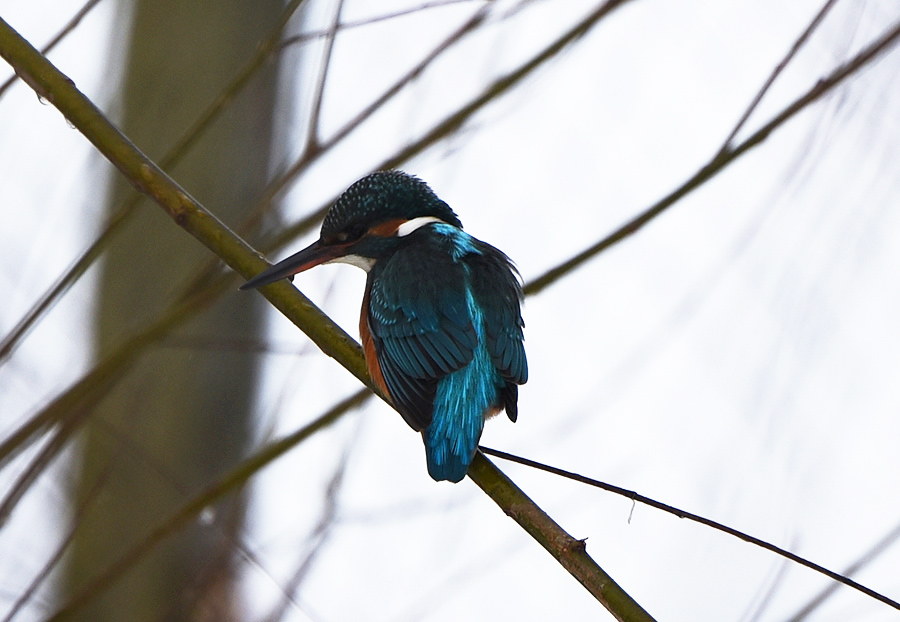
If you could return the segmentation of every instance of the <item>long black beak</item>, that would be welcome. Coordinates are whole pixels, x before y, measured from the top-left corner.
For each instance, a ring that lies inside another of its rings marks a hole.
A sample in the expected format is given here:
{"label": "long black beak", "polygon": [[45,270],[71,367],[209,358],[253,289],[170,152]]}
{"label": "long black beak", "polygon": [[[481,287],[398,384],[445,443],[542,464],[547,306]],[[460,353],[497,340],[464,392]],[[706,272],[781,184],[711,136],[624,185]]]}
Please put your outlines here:
{"label": "long black beak", "polygon": [[245,290],[257,288],[288,277],[339,257],[344,254],[344,247],[340,245],[326,246],[317,241],[308,247],[281,261],[249,280],[238,289]]}

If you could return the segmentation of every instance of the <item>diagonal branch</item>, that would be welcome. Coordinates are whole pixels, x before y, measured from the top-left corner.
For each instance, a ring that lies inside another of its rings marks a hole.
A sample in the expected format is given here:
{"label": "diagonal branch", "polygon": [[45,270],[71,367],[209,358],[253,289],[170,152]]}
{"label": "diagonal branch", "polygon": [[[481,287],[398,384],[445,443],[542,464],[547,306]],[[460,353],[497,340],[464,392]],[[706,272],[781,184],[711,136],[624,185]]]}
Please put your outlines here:
{"label": "diagonal branch", "polygon": [[[456,4],[470,3],[474,0],[435,0],[431,2],[425,2],[417,6],[398,10],[368,18],[342,22],[340,26],[341,31],[357,28],[395,19],[416,13]],[[286,47],[307,42],[314,39],[328,37],[332,30],[317,30],[292,36],[282,41],[280,47]],[[494,0],[475,0],[482,3]]]}
{"label": "diagonal branch", "polygon": [[282,439],[268,444],[189,500],[158,525],[144,538],[102,572],[58,610],[49,620],[63,619],[113,584],[129,569],[146,554],[162,542],[188,525],[206,508],[235,493],[266,466],[320,430],[329,426],[349,411],[361,405],[371,394],[368,390],[362,389],[338,403],[319,417],[302,428]]}
{"label": "diagonal branch", "polygon": [[319,73],[314,89],[313,101],[308,123],[304,152],[314,152],[320,148],[320,118],[326,84],[333,53],[334,45],[340,25],[340,17],[343,7],[343,0],[337,0],[332,23],[326,35],[325,46],[320,64]]}
{"label": "diagonal branch", "polygon": [[[139,190],[153,199],[175,222],[208,248],[235,271],[248,278],[266,267],[264,260],[133,145],[67,78],[4,21],[0,18],[0,55],[11,64],[19,76],[45,100],[53,104]],[[366,384],[371,384],[359,346],[297,290],[284,281],[264,287],[261,291],[270,302],[310,337],[325,353],[334,358]],[[571,537],[549,518],[533,524],[523,519],[541,511],[486,459],[478,461],[471,478],[530,533],[541,535],[541,544],[555,553],[565,549],[555,545],[572,541]],[[610,580],[583,550],[559,558],[564,567],[594,594],[620,620],[649,620],[653,619]],[[614,597],[603,599],[603,595],[614,592]],[[594,585],[599,576],[604,582],[600,585]]]}
{"label": "diagonal branch", "polygon": [[848,61],[839,66],[827,76],[821,79],[805,93],[773,117],[764,125],[742,142],[734,146],[727,145],[678,188],[596,243],[526,284],[524,290],[526,294],[536,294],[605,250],[635,233],[682,198],[720,173],[729,165],[745,153],[765,141],[773,132],[810,105],[817,101],[863,67],[891,49],[900,40],[900,21]]}
{"label": "diagonal branch", "polygon": [[[786,559],[815,571],[835,581],[834,588],[842,584],[852,588],[899,611],[900,603],[848,577],[875,553],[870,553],[843,573],[837,573],[781,547],[723,524],[685,510],[666,504],[633,491],[566,470],[500,451],[480,446],[480,451],[486,454],[527,466],[616,494],[684,519],[694,522],[724,533],[769,551]],[[874,551],[878,552],[900,536],[900,527],[896,529],[876,546]]]}
{"label": "diagonal branch", "polygon": [[[487,105],[507,93],[560,53],[570,45],[584,36],[605,17],[630,0],[607,0],[576,24],[520,66],[496,80],[477,95],[458,109],[436,123],[419,138],[380,163],[374,168],[382,170],[397,167],[453,133]],[[392,97],[398,93],[403,86],[420,75],[433,60],[486,19],[488,6],[485,5],[418,64],[321,145],[323,150],[330,148],[348,135]],[[303,153],[281,177],[273,181],[253,209],[258,211],[265,207],[297,177],[313,163],[318,154]],[[328,208],[327,203],[308,215],[296,224],[281,231],[270,246],[276,248],[306,232],[312,223],[320,222]]]}
{"label": "diagonal branch", "polygon": [[743,127],[751,115],[775,81],[799,51],[835,4],[838,0],[827,0],[804,31],[799,36],[783,59],[778,63],[746,109],[722,145],[721,151],[725,151],[731,146],[734,139]]}
{"label": "diagonal branch", "polygon": [[[95,6],[99,4],[100,0],[88,0],[75,14],[69,21],[41,50],[42,54],[46,55],[56,47],[66,36],[72,32]],[[4,82],[0,87],[0,97],[2,97],[5,93],[16,81],[16,76],[14,75]]]}
{"label": "diagonal branch", "polygon": [[[31,307],[9,333],[0,340],[0,366],[11,356],[20,343],[43,315],[48,312],[101,255],[122,228],[132,217],[141,195],[136,193],[132,198],[121,205],[109,220],[98,237],[41,297]],[[285,7],[280,17],[267,37],[261,41],[254,56],[237,72],[232,80],[186,130],[160,161],[161,169],[169,169],[178,164],[205,131],[227,106],[244,88],[273,52],[278,50],[278,42],[289,20],[306,0],[291,0]]]}

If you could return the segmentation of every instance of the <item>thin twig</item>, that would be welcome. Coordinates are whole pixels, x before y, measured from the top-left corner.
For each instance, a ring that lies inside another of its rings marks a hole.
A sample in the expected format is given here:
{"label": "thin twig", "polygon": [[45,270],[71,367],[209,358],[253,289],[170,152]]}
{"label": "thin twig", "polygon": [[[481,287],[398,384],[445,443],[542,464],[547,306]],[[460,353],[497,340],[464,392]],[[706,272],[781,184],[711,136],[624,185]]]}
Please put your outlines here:
{"label": "thin twig", "polygon": [[[900,524],[898,524],[873,546],[843,571],[843,575],[850,576],[857,573],[873,561],[892,545],[900,539]],[[803,621],[839,589],[839,583],[831,583],[785,622],[799,622]]]}
{"label": "thin twig", "polygon": [[[227,281],[223,280],[217,287],[211,287],[195,292],[193,296],[174,305],[155,321],[142,330],[136,332],[115,350],[111,352],[95,365],[93,369],[0,442],[0,468],[52,426],[67,419],[73,421],[88,416],[91,411],[90,404],[94,404],[113,387],[118,379],[127,372],[148,346],[156,342],[175,327],[188,320],[195,313],[211,304],[225,288]],[[35,460],[47,458],[39,454]]]}
{"label": "thin twig", "polygon": [[130,220],[131,210],[141,196],[137,194],[135,200],[123,209],[116,210],[100,234],[82,254],[32,306],[8,333],[0,341],[0,367],[12,355],[40,318],[48,312],[100,256],[122,227]]}
{"label": "thin twig", "polygon": [[332,23],[327,35],[318,77],[315,85],[308,125],[304,152],[314,152],[319,149],[320,121],[320,116],[324,97],[324,93],[334,45],[340,25],[340,17],[343,6],[345,0],[337,0]]}
{"label": "thin twig", "polygon": [[[605,17],[630,0],[607,0],[582,20],[516,69],[497,79],[480,93],[456,111],[436,123],[422,136],[383,161],[375,169],[395,168],[451,134],[487,105],[512,89],[575,41],[582,37]],[[409,82],[416,78],[440,54],[481,23],[487,16],[487,7],[483,7],[447,39],[435,48],[427,57],[368,106],[355,118],[350,121],[322,144],[323,150],[331,147],[350,133]],[[315,156],[303,154],[295,162],[280,178],[272,182],[255,206],[253,211],[261,211],[298,176],[312,164]],[[267,250],[278,248],[309,229],[311,224],[320,222],[330,205],[330,201],[304,217],[299,223],[282,230],[271,244],[267,245]]]}
{"label": "thin twig", "polygon": [[634,234],[682,198],[723,171],[726,167],[746,152],[762,143],[777,129],[800,112],[832,90],[846,79],[890,49],[900,37],[900,21],[849,61],[839,66],[826,77],[821,79],[806,92],[773,117],[763,126],[742,142],[717,154],[679,187],[596,243],[527,283],[523,288],[526,294],[536,294],[608,248]]}
{"label": "thin twig", "polygon": [[486,454],[527,466],[623,496],[634,501],[663,511],[678,517],[686,519],[725,533],[774,553],[826,576],[842,584],[852,588],[895,609],[900,610],[900,603],[889,598],[849,578],[768,542],[712,520],[663,503],[624,488],[532,460],[501,451],[483,447],[478,448]]}
{"label": "thin twig", "polygon": [[[10,357],[40,318],[44,316],[102,254],[123,227],[133,216],[137,205],[142,197],[141,193],[136,193],[115,210],[99,236],[35,303],[7,334],[0,341],[0,366]],[[284,10],[268,35],[257,47],[256,52],[204,111],[194,121],[161,159],[159,165],[164,170],[169,170],[178,164],[226,107],[249,83],[252,78],[277,47],[278,41],[289,20],[306,0],[291,0]]]}
{"label": "thin twig", "polygon": [[[70,33],[78,26],[83,19],[101,0],[88,0],[82,7],[45,46],[41,49],[41,53],[46,55],[51,51]],[[15,82],[18,76],[14,75],[4,82],[0,88],[0,99],[4,95],[6,90]]]}
{"label": "thin twig", "polygon": [[76,535],[81,518],[99,495],[108,478],[112,471],[114,460],[110,460],[101,471],[86,493],[78,506],[73,513],[68,530],[62,540],[23,592],[18,597],[2,622],[11,622],[19,612],[29,601],[38,589],[51,575],[55,567],[59,564]]}
{"label": "thin twig", "polygon": [[337,519],[339,504],[339,498],[350,456],[350,443],[345,448],[340,460],[337,464],[323,496],[323,505],[319,519],[309,538],[310,542],[302,560],[293,575],[285,586],[281,587],[282,597],[279,603],[267,617],[266,622],[278,622],[285,617],[290,606],[300,607],[293,596],[301,586],[333,533],[333,529]]}
{"label": "thin twig", "polygon": [[831,9],[836,4],[837,0],[827,0],[807,27],[796,40],[784,58],[778,63],[723,143],[719,153],[725,152],[732,146],[732,142],[775,81],[806,42]]}
{"label": "thin twig", "polygon": [[181,506],[137,544],[93,579],[51,616],[48,620],[61,620],[102,592],[115,582],[121,575],[161,542],[189,524],[205,509],[237,491],[265,467],[313,434],[337,421],[343,414],[358,407],[372,395],[368,389],[362,389],[337,404],[317,419],[285,438],[268,444]]}
{"label": "thin twig", "polygon": [[[352,29],[390,20],[431,9],[456,4],[469,3],[475,1],[488,3],[492,0],[438,0],[431,2],[426,2],[418,6],[359,20],[343,22],[340,27],[341,31]],[[284,48],[293,45],[306,43],[312,40],[330,36],[330,30],[321,30],[304,33],[287,38],[281,42],[280,47]]]}
{"label": "thin twig", "polygon": [[555,57],[569,46],[583,37],[615,10],[626,4],[630,0],[609,0],[603,2],[583,19],[516,69],[497,79],[480,95],[433,127],[430,132],[395,155],[379,164],[378,168],[385,169],[394,168],[404,161],[422,152],[427,147],[441,139],[446,137],[459,128],[488,103],[496,99],[516,86],[551,59]]}

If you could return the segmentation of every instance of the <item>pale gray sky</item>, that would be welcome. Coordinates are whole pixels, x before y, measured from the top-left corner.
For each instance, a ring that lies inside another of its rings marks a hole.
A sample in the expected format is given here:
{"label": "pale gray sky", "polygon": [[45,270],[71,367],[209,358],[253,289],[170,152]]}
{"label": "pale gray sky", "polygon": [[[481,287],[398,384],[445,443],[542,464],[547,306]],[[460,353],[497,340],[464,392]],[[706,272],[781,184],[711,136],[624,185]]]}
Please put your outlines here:
{"label": "pale gray sky", "polygon": [[[525,303],[526,341],[531,377],[520,393],[519,422],[489,421],[482,443],[618,485],[730,525],[840,572],[900,522],[900,495],[895,494],[900,440],[900,245],[900,153],[900,52],[895,50],[787,124],[764,143],[642,231]],[[508,252],[528,280],[593,243],[684,181],[714,154],[769,73],[820,7],[821,2],[634,0],[466,126],[465,134],[416,158],[404,169],[425,179],[459,214],[468,231]],[[388,406],[374,402],[265,471],[256,480],[248,545],[260,563],[245,565],[247,606],[258,620],[281,598],[319,516],[322,492],[343,455],[350,455],[333,530],[287,620],[611,620],[590,596],[468,480],[454,487],[428,479],[420,440]],[[659,621],[750,620],[764,593],[775,590],[759,620],[783,620],[830,582],[776,557],[722,534],[604,493],[513,465],[499,465],[572,535],[588,539],[588,552]],[[107,165],[56,111],[19,83],[0,100],[0,288],[0,332],[5,333],[89,242],[96,228]],[[286,219],[297,217],[349,184],[402,144],[567,28],[594,2],[530,2],[514,17],[495,23],[429,71],[365,128],[299,180],[285,200]],[[327,137],[480,5],[473,1],[349,31],[338,38],[326,95],[322,134]],[[88,274],[0,369],[0,433],[5,433],[86,371],[92,277]],[[287,434],[357,388],[357,382],[273,311],[270,338],[298,355],[271,354],[259,406],[260,430]],[[843,0],[772,89],[739,140],[900,18],[894,2]],[[0,536],[0,612],[40,568],[56,541],[44,536],[63,516],[64,468],[39,484]],[[105,110],[110,110],[113,3],[106,0],[50,58]],[[355,336],[364,273],[349,267],[326,266],[295,278],[295,284]],[[80,7],[80,1],[0,1],[0,15],[37,45],[47,40]],[[874,622],[896,619],[896,611],[843,587],[812,619]],[[900,599],[900,550],[890,549],[856,578],[874,589]],[[347,1],[344,16],[349,20],[375,15],[369,3]],[[331,4],[315,2],[314,19],[327,24]],[[41,600],[16,620],[41,620]],[[378,11],[415,4],[385,1]],[[15,469],[0,472],[4,487]]]}

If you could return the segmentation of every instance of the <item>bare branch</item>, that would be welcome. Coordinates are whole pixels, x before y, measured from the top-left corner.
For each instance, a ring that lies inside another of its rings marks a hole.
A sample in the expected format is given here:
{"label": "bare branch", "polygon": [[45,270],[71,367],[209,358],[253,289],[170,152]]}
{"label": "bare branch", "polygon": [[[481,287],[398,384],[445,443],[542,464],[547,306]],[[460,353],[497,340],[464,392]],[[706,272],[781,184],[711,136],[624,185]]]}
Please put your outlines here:
{"label": "bare branch", "polygon": [[[23,317],[0,342],[0,364],[9,358],[24,338],[43,315],[50,310],[100,256],[125,224],[129,222],[142,195],[137,193],[116,210],[98,237],[37,301],[31,307]],[[180,162],[206,130],[226,107],[244,88],[277,47],[281,35],[289,20],[305,0],[290,0],[269,35],[259,44],[256,54],[240,69],[232,80],[217,96],[161,159],[159,166],[167,171]]]}
{"label": "bare branch", "polygon": [[608,248],[634,234],[682,198],[720,173],[729,165],[749,150],[765,141],[770,134],[807,107],[831,91],[849,77],[891,49],[900,37],[900,23],[897,23],[849,61],[839,66],[826,77],[819,80],[815,85],[773,117],[764,125],[741,143],[719,152],[678,188],[596,243],[526,284],[523,290],[528,294],[536,294]]}
{"label": "bare branch", "polygon": [[732,142],[775,81],[820,24],[832,7],[836,4],[837,0],[827,0],[807,27],[796,40],[784,58],[778,63],[745,111],[731,132],[725,140],[719,153],[726,151],[732,146]]}
{"label": "bare branch", "polygon": [[[492,0],[437,0],[430,2],[426,2],[416,7],[400,10],[370,18],[353,21],[342,22],[340,26],[341,31],[352,29],[398,18],[430,9],[457,4],[476,2],[488,3]],[[330,36],[331,30],[325,31],[314,31],[293,36],[282,41],[280,47],[284,48],[292,45],[305,43],[312,40]]]}
{"label": "bare branch", "polygon": [[187,502],[156,527],[147,537],[132,548],[87,585],[48,620],[60,620],[100,593],[122,576],[124,572],[160,543],[192,522],[203,510],[239,490],[263,468],[315,433],[337,421],[343,414],[358,407],[372,395],[367,389],[361,389],[335,406],[315,420],[287,437],[269,444]]}
{"label": "bare branch", "polygon": [[[864,568],[900,539],[900,524],[898,524],[859,558],[845,569],[842,574],[849,576],[854,575]],[[838,590],[840,584],[832,583],[813,598],[794,615],[788,618],[786,622],[802,622]]]}
{"label": "bare branch", "polygon": [[332,24],[327,33],[325,47],[321,61],[319,75],[314,89],[313,102],[308,123],[307,135],[304,152],[313,152],[319,149],[320,116],[326,82],[331,61],[334,44],[340,25],[340,17],[343,6],[345,0],[338,0],[336,6]]}
{"label": "bare branch", "polygon": [[[41,50],[42,54],[47,55],[61,41],[80,24],[83,19],[101,0],[88,0],[83,6],[70,20]],[[14,75],[3,83],[0,87],[0,99],[4,95],[7,89],[16,81],[17,77]]]}
{"label": "bare branch", "polygon": [[504,452],[480,446],[481,452],[582,483],[613,493],[684,519],[701,524],[767,550],[826,576],[839,583],[852,588],[895,609],[900,610],[899,603],[843,575],[833,571],[773,544],[712,520],[655,500],[632,491],[585,476]]}
{"label": "bare branch", "polygon": [[[259,272],[265,264],[257,254],[191,197],[119,132],[73,84],[0,18],[0,53],[38,94],[58,108],[125,176],[134,186],[152,198],[175,222],[227,263],[232,269],[246,277]],[[532,534],[539,533],[546,548],[563,553],[558,559],[562,565],[608,607],[623,607],[615,614],[624,620],[651,620],[640,607],[619,590],[612,598],[608,596],[610,582],[584,550],[575,550],[564,544],[573,539],[548,517],[536,523],[530,520],[541,511],[520,504],[531,504],[487,459],[478,460],[471,478],[511,515],[524,517],[519,523]],[[326,353],[335,358],[365,384],[371,385],[360,348],[354,341],[294,288],[285,282],[264,286],[261,291],[271,303],[302,330]],[[121,574],[121,569],[115,564],[53,617],[57,619],[104,588],[99,581],[110,582]],[[192,504],[173,517],[172,527],[154,533],[153,537],[160,539],[189,519],[197,508]],[[134,548],[136,559],[154,545],[150,542],[147,549]],[[512,507],[506,505],[507,499],[516,499],[519,505]],[[243,471],[234,477],[246,478],[253,474]],[[211,495],[221,494],[221,488],[211,491]],[[598,578],[604,581],[604,585],[595,585]],[[199,508],[205,507],[210,502],[205,500]]]}

